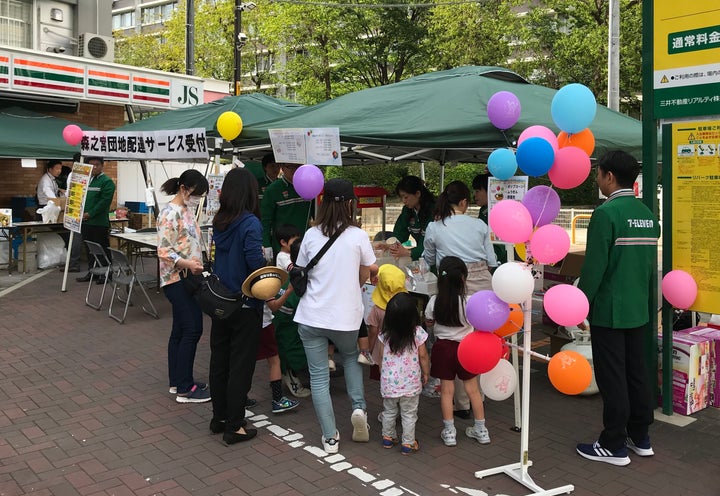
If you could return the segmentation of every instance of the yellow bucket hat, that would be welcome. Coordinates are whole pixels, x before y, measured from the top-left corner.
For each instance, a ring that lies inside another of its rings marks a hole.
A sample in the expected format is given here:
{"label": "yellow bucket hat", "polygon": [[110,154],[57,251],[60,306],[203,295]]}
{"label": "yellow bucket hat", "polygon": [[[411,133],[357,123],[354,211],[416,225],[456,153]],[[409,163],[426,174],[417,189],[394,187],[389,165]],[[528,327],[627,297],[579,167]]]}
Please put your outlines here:
{"label": "yellow bucket hat", "polygon": [[372,294],[372,299],[375,305],[384,310],[386,309],[389,300],[398,293],[408,291],[405,287],[405,275],[403,271],[394,265],[390,264],[385,264],[379,267],[378,276],[378,283]]}

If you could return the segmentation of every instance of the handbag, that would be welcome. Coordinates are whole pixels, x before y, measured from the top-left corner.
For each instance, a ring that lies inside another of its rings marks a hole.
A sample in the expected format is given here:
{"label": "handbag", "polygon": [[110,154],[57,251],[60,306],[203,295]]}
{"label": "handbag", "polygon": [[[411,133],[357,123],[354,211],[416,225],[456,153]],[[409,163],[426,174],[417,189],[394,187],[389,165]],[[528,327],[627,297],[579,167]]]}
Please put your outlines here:
{"label": "handbag", "polygon": [[197,275],[190,273],[186,270],[180,272],[181,280],[185,288],[198,302],[202,311],[210,316],[219,320],[227,320],[241,307],[248,302],[249,298],[240,292],[233,292],[224,285],[216,274],[207,272]]}
{"label": "handbag", "polygon": [[307,266],[303,267],[304,266],[293,265],[289,272],[289,278],[293,288],[293,290],[300,298],[304,295],[307,289],[308,277],[308,272],[317,264],[320,259],[335,241],[341,233],[340,230],[334,234],[328,240],[318,253],[311,259]]}

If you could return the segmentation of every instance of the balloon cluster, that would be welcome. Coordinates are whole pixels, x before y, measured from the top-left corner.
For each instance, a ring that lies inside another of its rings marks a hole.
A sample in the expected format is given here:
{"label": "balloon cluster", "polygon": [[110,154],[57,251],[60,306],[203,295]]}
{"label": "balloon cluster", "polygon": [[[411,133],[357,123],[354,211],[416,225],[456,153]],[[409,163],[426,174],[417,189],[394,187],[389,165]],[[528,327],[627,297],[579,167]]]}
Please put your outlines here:
{"label": "balloon cluster", "polygon": [[[488,171],[499,180],[508,180],[519,170],[528,176],[537,177],[547,174],[553,187],[536,186],[527,191],[521,201],[501,200],[493,206],[489,216],[489,226],[499,239],[528,251],[538,263],[551,264],[561,261],[570,250],[570,238],[564,229],[552,223],[560,212],[560,199],[555,189],[571,189],[581,185],[588,177],[591,169],[590,158],[595,148],[595,139],[589,127],[595,116],[597,105],[592,91],[580,84],[570,84],[560,89],[553,98],[550,110],[554,122],[561,131],[558,135],[545,126],[533,125],[523,130],[518,138],[516,151],[504,148],[493,150],[488,159]],[[467,311],[468,322],[478,329],[460,344],[466,351],[457,355],[462,365],[479,369],[479,360],[486,369],[491,364],[499,369],[488,373],[486,395],[492,398],[497,384],[510,384],[499,356],[490,355],[490,351],[477,348],[472,355],[466,350],[479,340],[477,336],[493,332],[500,337],[506,337],[522,329],[525,317],[519,304],[531,299],[535,280],[527,263],[509,262],[498,267],[492,278],[492,291],[481,291],[468,298]],[[545,292],[543,303],[548,316],[560,325],[575,326],[588,317],[589,305],[586,295],[575,286],[560,284]],[[555,355],[548,368],[551,381],[558,390],[566,394],[578,394],[586,389],[592,376],[591,366],[583,356],[572,352],[563,352]],[[493,125],[503,132],[516,125],[520,118],[521,103],[511,92],[503,91],[492,95],[487,104],[487,115]],[[674,292],[686,294],[688,284],[672,283],[684,289]]]}

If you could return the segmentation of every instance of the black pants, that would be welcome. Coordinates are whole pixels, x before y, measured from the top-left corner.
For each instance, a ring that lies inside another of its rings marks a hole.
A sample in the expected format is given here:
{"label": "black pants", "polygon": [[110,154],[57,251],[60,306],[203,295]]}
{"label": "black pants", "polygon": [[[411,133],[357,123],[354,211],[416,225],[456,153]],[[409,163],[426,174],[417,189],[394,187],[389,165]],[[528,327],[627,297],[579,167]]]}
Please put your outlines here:
{"label": "black pants", "polygon": [[226,432],[235,432],[240,428],[245,415],[247,396],[252,384],[260,338],[262,322],[261,309],[241,308],[230,319],[222,321],[213,318],[210,339],[211,352],[209,378],[213,409],[213,418],[217,420],[226,420]]}
{"label": "black pants", "polygon": [[648,434],[649,425],[653,422],[653,408],[648,380],[644,346],[646,333],[648,329],[646,325],[637,328],[627,329],[619,329],[591,326],[592,348],[595,377],[603,402],[603,419],[604,429],[599,438],[600,445],[614,451],[624,446],[627,435],[636,442],[643,441]]}
{"label": "black pants", "polygon": [[[109,227],[90,225],[83,223],[81,226],[82,239],[97,243],[104,249],[109,259],[111,258],[109,250]],[[90,254],[86,245],[85,250],[88,261],[88,270],[92,268],[94,264],[94,259]]]}

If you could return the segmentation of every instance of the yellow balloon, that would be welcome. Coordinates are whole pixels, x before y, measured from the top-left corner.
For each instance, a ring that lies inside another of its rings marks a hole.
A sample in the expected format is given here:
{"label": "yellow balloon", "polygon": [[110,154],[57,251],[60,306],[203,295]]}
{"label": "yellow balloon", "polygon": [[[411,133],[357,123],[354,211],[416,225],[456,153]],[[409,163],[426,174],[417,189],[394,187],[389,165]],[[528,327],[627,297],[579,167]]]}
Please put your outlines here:
{"label": "yellow balloon", "polygon": [[225,140],[230,141],[239,136],[242,130],[243,125],[241,117],[236,112],[227,111],[220,115],[217,120],[216,125],[218,132]]}
{"label": "yellow balloon", "polygon": [[521,260],[526,261],[527,259],[526,244],[524,243],[518,243],[514,245],[515,250],[521,259]]}

